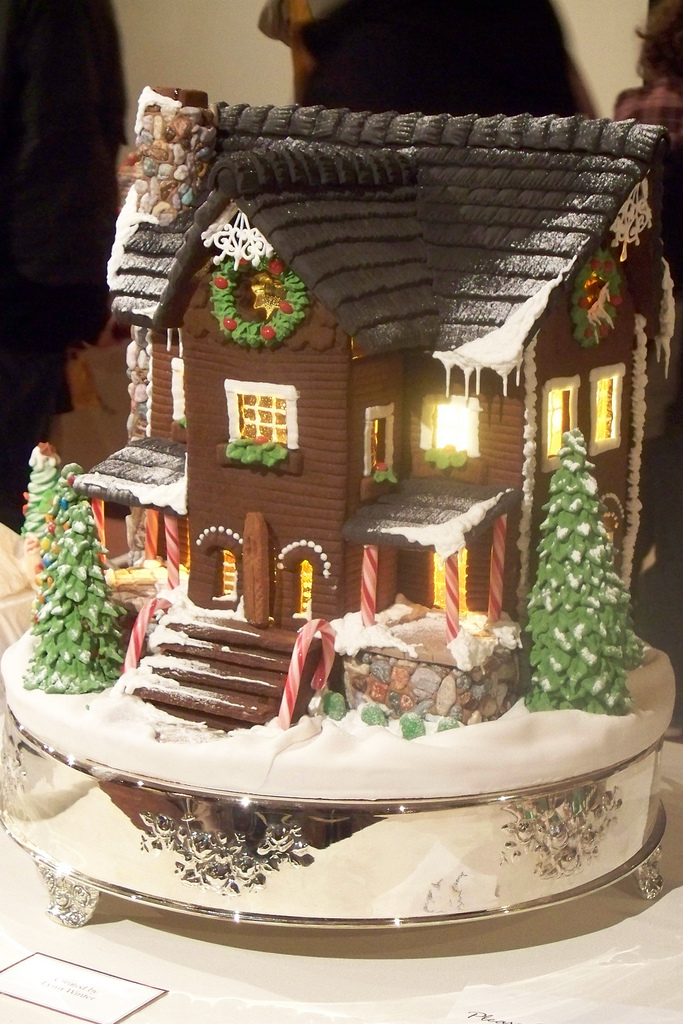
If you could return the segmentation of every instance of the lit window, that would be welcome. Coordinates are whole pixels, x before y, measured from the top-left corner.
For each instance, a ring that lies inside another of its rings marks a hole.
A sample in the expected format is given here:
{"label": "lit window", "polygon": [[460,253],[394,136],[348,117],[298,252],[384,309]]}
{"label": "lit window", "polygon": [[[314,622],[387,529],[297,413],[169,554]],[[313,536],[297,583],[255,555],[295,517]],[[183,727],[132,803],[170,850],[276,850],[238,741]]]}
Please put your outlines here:
{"label": "lit window", "polygon": [[285,445],[290,449],[298,449],[297,400],[297,392],[294,386],[246,382],[226,379],[225,384],[228,410],[229,432],[229,442],[244,438],[254,439],[261,436]]}
{"label": "lit window", "polygon": [[[446,603],[446,589],[445,562],[434,552],[433,559],[433,604],[435,608],[445,609]],[[457,554],[458,568],[459,612],[464,615],[467,611],[467,565],[468,559],[467,548],[463,548]]]}
{"label": "lit window", "polygon": [[298,614],[307,618],[311,618],[311,607],[313,580],[313,566],[308,560],[304,559],[301,563],[299,569],[299,589]]}
{"label": "lit window", "polygon": [[237,572],[235,555],[230,551],[223,548],[222,555],[222,577],[221,596],[225,597],[234,598],[236,594]]}
{"label": "lit window", "polygon": [[370,476],[380,465],[390,470],[393,466],[394,444],[394,403],[383,406],[366,407],[365,414],[364,447],[364,476]]}
{"label": "lit window", "polygon": [[605,451],[619,447],[621,440],[620,428],[621,424],[621,405],[623,378],[625,373],[625,365],[621,363],[610,366],[595,368],[590,372],[591,398],[591,437],[589,445],[589,454],[593,456]]}
{"label": "lit window", "polygon": [[478,424],[481,408],[478,398],[455,395],[445,400],[436,396],[428,396],[423,403],[420,445],[423,450],[451,446],[458,451],[465,451],[470,458],[479,456],[479,437]]}
{"label": "lit window", "polygon": [[543,390],[543,456],[542,463],[544,472],[556,469],[559,464],[558,455],[562,442],[562,434],[576,426],[577,414],[578,388],[580,381],[578,375],[570,378],[556,378],[545,382]]}

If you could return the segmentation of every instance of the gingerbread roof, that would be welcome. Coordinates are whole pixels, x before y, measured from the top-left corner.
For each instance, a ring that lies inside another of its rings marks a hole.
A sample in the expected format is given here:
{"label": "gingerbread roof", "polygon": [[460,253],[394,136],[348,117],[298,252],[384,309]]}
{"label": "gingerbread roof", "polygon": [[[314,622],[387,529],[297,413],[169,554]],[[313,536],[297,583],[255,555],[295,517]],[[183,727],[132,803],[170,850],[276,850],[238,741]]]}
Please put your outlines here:
{"label": "gingerbread roof", "polygon": [[395,490],[361,506],[344,525],[342,532],[344,539],[353,543],[390,545],[404,548],[423,547],[434,548],[444,559],[455,553],[489,528],[495,519],[520,503],[522,494],[519,489],[461,483],[439,478],[409,478],[401,481]]}
{"label": "gingerbread roof", "polygon": [[77,477],[74,484],[74,490],[89,497],[119,503],[130,507],[141,506],[153,508],[172,515],[185,514],[187,510],[186,448],[183,444],[162,438],[148,438],[132,439],[126,447],[109,456],[90,471]]}
{"label": "gingerbread roof", "polygon": [[[570,280],[602,241],[630,192],[659,161],[665,134],[658,126],[571,117],[462,117],[356,113],[322,108],[219,106],[217,154],[210,176],[212,188],[181,241],[178,221],[168,231],[141,226],[136,256],[134,234],[125,247],[125,275],[113,306],[122,318],[161,327],[178,326],[192,277],[208,258],[200,235],[233,199],[341,324],[368,352],[417,345],[447,354],[499,328],[542,291],[546,301],[527,307],[522,331],[529,336],[554,286]],[[173,234],[177,247],[167,287],[155,279],[154,257],[169,259],[166,238]]]}

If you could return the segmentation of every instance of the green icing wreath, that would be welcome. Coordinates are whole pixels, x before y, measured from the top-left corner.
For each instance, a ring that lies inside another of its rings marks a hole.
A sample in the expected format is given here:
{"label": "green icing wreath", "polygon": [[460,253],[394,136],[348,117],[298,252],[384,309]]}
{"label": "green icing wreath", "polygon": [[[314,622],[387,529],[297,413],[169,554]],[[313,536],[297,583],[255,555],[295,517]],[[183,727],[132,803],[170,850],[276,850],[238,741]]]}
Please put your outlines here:
{"label": "green icing wreath", "polygon": [[595,347],[602,341],[613,327],[617,311],[623,300],[621,294],[621,281],[616,262],[609,250],[603,248],[596,251],[594,256],[583,268],[576,280],[572,295],[571,318],[574,325],[573,333],[576,340],[582,347]]}
{"label": "green icing wreath", "polygon": [[[211,282],[213,312],[224,336],[245,347],[257,348],[276,345],[287,339],[304,319],[309,303],[309,298],[304,284],[293,271],[289,270],[277,256],[262,257],[257,267],[242,259],[236,270],[231,259],[224,260],[217,268]],[[238,313],[235,300],[235,293],[238,282],[245,273],[251,273],[254,278],[262,274],[266,285],[271,278],[270,294],[260,307],[255,303],[255,308],[265,308],[266,320],[246,320]]]}

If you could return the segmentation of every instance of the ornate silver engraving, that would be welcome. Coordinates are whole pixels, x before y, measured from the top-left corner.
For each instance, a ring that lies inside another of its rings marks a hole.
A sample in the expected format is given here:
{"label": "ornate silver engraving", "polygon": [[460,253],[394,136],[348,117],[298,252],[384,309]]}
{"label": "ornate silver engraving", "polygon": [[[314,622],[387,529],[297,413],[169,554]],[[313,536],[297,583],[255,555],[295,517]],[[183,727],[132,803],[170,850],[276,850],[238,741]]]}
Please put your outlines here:
{"label": "ornate silver engraving", "polygon": [[281,816],[267,815],[258,812],[253,815],[253,827],[248,831],[235,831],[231,836],[224,832],[206,830],[198,819],[188,813],[178,821],[165,815],[142,813],[140,817],[148,831],[142,837],[143,852],[159,852],[167,849],[180,856],[175,865],[175,872],[185,884],[215,891],[227,895],[239,895],[244,892],[265,887],[268,873],[279,869],[281,865],[306,866],[313,862],[313,857],[306,852],[308,844],[303,840],[301,826],[288,815]]}
{"label": "ornate silver engraving", "polygon": [[215,265],[229,258],[233,260],[236,271],[242,258],[257,268],[262,258],[272,256],[273,248],[260,231],[251,225],[246,215],[239,210],[230,222],[226,217],[236,209],[232,207],[228,213],[202,233],[202,239],[206,248],[215,247],[219,252],[212,258]]}
{"label": "ornate silver engraving", "polygon": [[604,783],[588,785],[548,797],[518,801],[505,805],[504,809],[513,816],[513,820],[503,825],[509,837],[504,846],[501,863],[510,863],[523,854],[533,854],[536,860],[535,873],[544,878],[558,878],[580,872],[598,853],[601,839],[614,822],[622,804],[617,788],[608,791]]}
{"label": "ornate silver engraving", "polygon": [[652,210],[649,203],[649,187],[647,179],[643,179],[632,190],[613,223],[611,229],[614,234],[612,246],[622,245],[620,256],[622,263],[627,257],[628,244],[634,244],[638,246],[642,232],[652,226],[653,219]]}
{"label": "ornate silver engraving", "polygon": [[655,899],[661,891],[664,883],[659,870],[661,854],[661,848],[657,847],[650,855],[636,870],[636,878],[640,892],[644,899],[651,900]]}
{"label": "ornate silver engraving", "polygon": [[75,880],[67,873],[63,873],[39,860],[35,860],[48,890],[49,898],[47,913],[66,927],[77,928],[81,927],[89,921],[96,909],[99,898],[99,890],[82,882]]}
{"label": "ornate silver engraving", "polygon": [[17,795],[23,793],[26,773],[22,763],[19,748],[14,745],[10,738],[6,736],[2,751],[2,760],[1,764],[2,778],[0,784],[0,807],[7,808]]}

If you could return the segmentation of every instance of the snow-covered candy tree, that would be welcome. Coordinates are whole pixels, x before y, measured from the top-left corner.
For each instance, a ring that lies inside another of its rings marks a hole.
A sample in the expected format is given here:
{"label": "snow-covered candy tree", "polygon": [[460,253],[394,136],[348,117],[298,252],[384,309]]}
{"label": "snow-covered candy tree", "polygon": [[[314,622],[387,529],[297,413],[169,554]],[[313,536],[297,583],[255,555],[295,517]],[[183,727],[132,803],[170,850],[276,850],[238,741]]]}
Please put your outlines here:
{"label": "snow-covered candy tree", "polygon": [[640,664],[643,646],[632,631],[629,593],[614,569],[614,550],[602,521],[602,508],[582,434],[577,428],[564,434],[558,455],[560,463],[550,482],[550,498],[544,509],[548,515],[540,527],[544,537],[539,546],[540,561],[536,581],[530,596],[528,630],[531,635],[532,686],[525,701],[531,710],[576,709],[599,713],[626,714],[632,705],[626,685],[626,671]]}
{"label": "snow-covered candy tree", "polygon": [[66,468],[53,507],[54,515],[48,522],[52,544],[46,553],[32,632],[39,640],[24,680],[26,689],[39,688],[51,693],[80,693],[98,691],[114,684],[120,675],[123,658],[120,648],[121,632],[118,623],[121,613],[111,600],[110,589],[105,580],[102,558],[104,551],[99,540],[90,503],[73,492],[73,467]]}
{"label": "snow-covered candy tree", "polygon": [[48,442],[41,442],[33,450],[29,459],[30,477],[26,497],[27,501],[24,511],[25,518],[21,536],[31,535],[41,539],[46,535],[46,515],[50,510],[59,477],[59,458],[54,448]]}

